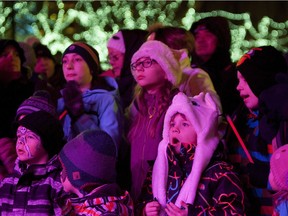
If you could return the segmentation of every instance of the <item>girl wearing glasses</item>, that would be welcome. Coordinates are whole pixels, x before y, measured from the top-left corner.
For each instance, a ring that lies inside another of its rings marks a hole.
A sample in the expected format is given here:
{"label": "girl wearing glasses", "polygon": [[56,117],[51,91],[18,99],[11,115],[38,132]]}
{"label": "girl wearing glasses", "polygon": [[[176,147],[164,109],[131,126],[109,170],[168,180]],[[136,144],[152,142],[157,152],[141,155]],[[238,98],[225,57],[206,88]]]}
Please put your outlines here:
{"label": "girl wearing glasses", "polygon": [[173,97],[179,91],[175,86],[181,81],[181,71],[179,63],[173,52],[164,43],[157,41],[146,41],[132,57],[131,66],[132,73],[137,83],[135,90],[134,99],[128,110],[129,122],[128,140],[131,145],[131,163],[130,165],[132,177],[131,194],[135,202],[138,197],[149,167],[149,163],[156,160],[158,145],[162,138],[163,123],[165,113],[171,102]]}

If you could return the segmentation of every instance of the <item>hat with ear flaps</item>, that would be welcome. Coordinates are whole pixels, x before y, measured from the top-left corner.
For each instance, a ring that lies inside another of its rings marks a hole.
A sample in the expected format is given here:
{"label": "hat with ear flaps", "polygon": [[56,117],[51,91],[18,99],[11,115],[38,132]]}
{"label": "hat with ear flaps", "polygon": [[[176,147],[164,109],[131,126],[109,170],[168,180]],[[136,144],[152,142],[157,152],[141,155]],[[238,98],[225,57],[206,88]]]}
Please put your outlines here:
{"label": "hat with ear flaps", "polygon": [[218,123],[218,110],[216,104],[209,93],[201,93],[194,97],[188,97],[183,93],[179,92],[173,99],[172,103],[166,113],[164,121],[163,138],[159,145],[157,157],[153,168],[152,181],[153,196],[156,197],[160,204],[164,207],[166,204],[166,193],[168,170],[167,148],[169,141],[169,136],[170,122],[173,116],[178,113],[184,114],[194,128],[197,135],[197,144],[192,169],[179,194],[175,203],[176,206],[180,207],[182,202],[193,204],[198,186],[202,173],[208,164],[219,142],[219,138],[217,133]]}
{"label": "hat with ear flaps", "polygon": [[112,183],[116,182],[116,160],[117,150],[112,138],[105,132],[100,130],[86,130],[67,143],[65,145],[59,154],[59,157],[63,167],[63,171],[65,171],[68,178],[71,184],[78,189],[83,189],[87,186],[94,184],[103,184]]}
{"label": "hat with ear flaps", "polygon": [[91,46],[86,43],[82,42],[75,42],[69,46],[64,52],[62,56],[62,60],[66,54],[75,53],[81,56],[85,61],[88,65],[91,71],[93,76],[97,76],[99,74],[100,70],[100,64],[99,55],[97,51]]}
{"label": "hat with ear flaps", "polygon": [[255,96],[259,97],[262,91],[267,89],[272,86],[277,84],[276,75],[280,73],[287,73],[287,65],[284,57],[281,52],[276,49],[272,46],[263,46],[259,47],[253,48],[243,55],[237,63],[237,69],[245,79]]}
{"label": "hat with ear flaps", "polygon": [[[178,86],[181,80],[182,74],[182,72],[180,67],[179,58],[180,60],[179,52],[174,51],[162,42],[154,40],[152,40],[144,43],[143,44],[139,49],[133,56],[131,60],[131,64],[135,63],[137,60],[143,57],[149,57],[157,62],[167,75],[167,79],[175,86]],[[136,76],[135,75],[132,70],[132,72],[134,77]]]}

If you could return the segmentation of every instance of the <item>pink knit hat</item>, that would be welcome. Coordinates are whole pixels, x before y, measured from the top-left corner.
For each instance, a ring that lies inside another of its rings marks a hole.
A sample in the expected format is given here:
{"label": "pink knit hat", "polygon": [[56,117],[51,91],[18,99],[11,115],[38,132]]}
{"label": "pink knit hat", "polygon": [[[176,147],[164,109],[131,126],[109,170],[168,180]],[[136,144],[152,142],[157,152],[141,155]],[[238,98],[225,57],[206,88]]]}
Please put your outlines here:
{"label": "pink knit hat", "polygon": [[107,47],[109,48],[113,48],[121,52],[121,53],[125,53],[126,49],[125,48],[125,44],[122,32],[120,31],[118,31],[118,32],[111,36],[112,37],[108,40]]}
{"label": "pink knit hat", "polygon": [[276,184],[277,188],[279,188],[282,190],[288,190],[288,166],[287,168],[288,160],[288,144],[286,144],[277,149],[273,154],[270,161],[270,172],[272,172],[274,179],[274,183]]}

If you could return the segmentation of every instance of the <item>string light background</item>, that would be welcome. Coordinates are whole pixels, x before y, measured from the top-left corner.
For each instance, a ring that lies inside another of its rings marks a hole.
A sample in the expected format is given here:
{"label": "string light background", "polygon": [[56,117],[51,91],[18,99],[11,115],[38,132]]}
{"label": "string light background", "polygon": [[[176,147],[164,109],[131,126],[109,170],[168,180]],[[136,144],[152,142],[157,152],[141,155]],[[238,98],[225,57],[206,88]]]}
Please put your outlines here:
{"label": "string light background", "polygon": [[154,23],[160,22],[166,25],[178,26],[189,30],[192,23],[202,18],[212,16],[221,16],[227,18],[229,22],[232,36],[231,57],[233,61],[237,61],[246,51],[252,47],[266,45],[271,45],[284,52],[288,52],[288,20],[281,22],[277,22],[265,15],[257,24],[253,24],[249,13],[242,13],[236,14],[221,10],[216,10],[208,12],[197,12],[195,9],[195,0],[184,1],[180,0],[172,1],[120,1],[116,0],[110,1],[66,1],[58,0],[56,1],[50,1],[34,2],[30,1],[12,2],[0,2],[0,38],[8,38],[11,34],[18,41],[23,41],[27,36],[32,35],[40,39],[41,42],[49,47],[53,54],[61,53],[74,41],[84,41],[96,48],[99,53],[103,68],[107,68],[107,51],[106,44],[109,37],[120,29],[126,28],[131,29],[135,28],[146,29]]}

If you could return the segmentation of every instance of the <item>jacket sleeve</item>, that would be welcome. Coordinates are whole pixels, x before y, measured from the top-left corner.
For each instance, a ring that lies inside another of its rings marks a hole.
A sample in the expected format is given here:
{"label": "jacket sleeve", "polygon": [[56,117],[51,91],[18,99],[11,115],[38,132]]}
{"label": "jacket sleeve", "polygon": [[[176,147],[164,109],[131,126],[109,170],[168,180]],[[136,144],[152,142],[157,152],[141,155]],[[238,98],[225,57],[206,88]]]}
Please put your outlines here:
{"label": "jacket sleeve", "polygon": [[[209,175],[205,175],[202,179],[202,184],[204,184],[205,189],[203,190],[199,189],[198,195],[195,202],[193,206],[189,206],[189,212],[193,212],[193,215],[211,215],[215,216],[222,215],[235,215],[239,216],[241,215],[245,215],[245,196],[241,186],[240,180],[234,172],[230,170],[223,171],[210,173]],[[220,167],[226,166],[224,163]]]}

